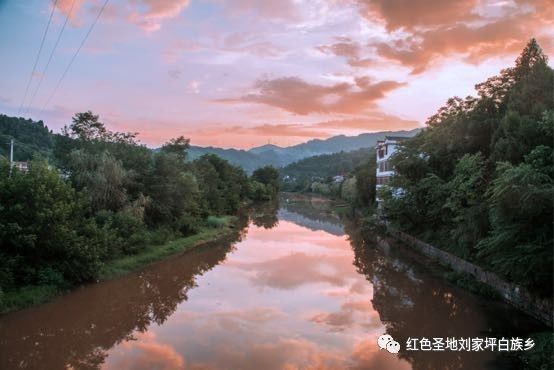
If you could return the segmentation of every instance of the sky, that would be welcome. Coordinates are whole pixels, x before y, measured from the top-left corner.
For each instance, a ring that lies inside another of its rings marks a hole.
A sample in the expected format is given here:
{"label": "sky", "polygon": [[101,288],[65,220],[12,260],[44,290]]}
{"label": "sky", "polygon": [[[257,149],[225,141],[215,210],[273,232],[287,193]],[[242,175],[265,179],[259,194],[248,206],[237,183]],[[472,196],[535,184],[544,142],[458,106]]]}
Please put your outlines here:
{"label": "sky", "polygon": [[[157,146],[180,134],[190,138],[193,145],[245,148],[271,143],[285,147],[316,138],[422,127],[427,119],[451,97],[474,95],[474,85],[512,65],[529,39],[535,37],[551,60],[554,55],[554,3],[550,0],[168,0],[109,0],[104,7],[105,0],[0,0],[0,113],[40,120],[55,132],[70,123],[74,113],[92,110],[113,131],[137,132],[141,142],[149,146]],[[49,23],[42,49],[40,45]]]}

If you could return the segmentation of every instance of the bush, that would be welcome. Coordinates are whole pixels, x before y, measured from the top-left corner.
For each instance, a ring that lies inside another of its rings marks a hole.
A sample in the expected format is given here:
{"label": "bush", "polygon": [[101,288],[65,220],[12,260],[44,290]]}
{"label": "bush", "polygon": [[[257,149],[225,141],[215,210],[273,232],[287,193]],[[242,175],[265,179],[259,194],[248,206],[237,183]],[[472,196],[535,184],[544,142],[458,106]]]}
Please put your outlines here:
{"label": "bush", "polygon": [[177,227],[175,228],[184,236],[195,234],[199,231],[200,221],[196,216],[189,214],[185,214],[179,218]]}
{"label": "bush", "polygon": [[223,217],[209,216],[206,221],[208,226],[212,228],[220,228],[224,227],[227,223],[226,219]]}

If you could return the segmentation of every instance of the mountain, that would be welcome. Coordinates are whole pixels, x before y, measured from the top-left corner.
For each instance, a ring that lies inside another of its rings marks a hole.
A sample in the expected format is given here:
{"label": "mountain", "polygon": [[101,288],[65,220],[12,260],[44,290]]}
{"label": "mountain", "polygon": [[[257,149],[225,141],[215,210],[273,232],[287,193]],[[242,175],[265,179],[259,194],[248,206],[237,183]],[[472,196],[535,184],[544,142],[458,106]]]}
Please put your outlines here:
{"label": "mountain", "polygon": [[347,152],[342,151],[337,153],[319,155],[305,158],[290,164],[280,169],[281,175],[296,179],[301,179],[306,178],[311,179],[316,178],[324,179],[338,175],[346,175],[354,171],[356,167],[368,161],[374,152],[372,149],[365,148]]}
{"label": "mountain", "polygon": [[248,151],[255,154],[258,154],[272,150],[276,152],[282,151],[286,149],[272,144],[267,144],[262,146],[253,148],[252,148]]}
{"label": "mountain", "polygon": [[373,133],[366,133],[355,136],[349,136],[341,135],[322,140],[320,139],[314,139],[307,142],[287,147],[282,147],[270,144],[265,145],[247,150],[229,149],[225,149],[213,147],[202,147],[192,146],[189,151],[189,158],[192,160],[208,153],[212,153],[217,155],[242,168],[249,173],[253,172],[257,168],[267,165],[272,165],[276,167],[282,167],[305,158],[319,155],[337,153],[342,151],[347,152],[375,146],[378,140],[382,140],[386,136],[400,136],[411,137],[416,135],[421,129],[417,128],[409,131],[388,131]]}

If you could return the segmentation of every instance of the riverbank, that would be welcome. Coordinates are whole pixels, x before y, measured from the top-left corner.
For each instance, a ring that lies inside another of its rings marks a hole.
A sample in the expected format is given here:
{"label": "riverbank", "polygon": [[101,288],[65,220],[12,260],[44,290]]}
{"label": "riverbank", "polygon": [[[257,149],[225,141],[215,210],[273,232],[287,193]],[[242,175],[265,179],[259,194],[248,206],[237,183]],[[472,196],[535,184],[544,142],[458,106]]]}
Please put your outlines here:
{"label": "riverbank", "polygon": [[543,322],[551,328],[553,324],[552,319],[552,301],[549,299],[540,299],[523,287],[513,283],[508,282],[491,272],[485,270],[479,266],[452,254],[440,248],[424,242],[385,223],[380,225],[385,227],[387,234],[400,241],[427,257],[441,265],[457,273],[466,276],[471,276],[475,281],[492,289],[503,300],[524,312]]}
{"label": "riverbank", "polygon": [[[124,276],[149,264],[177,254],[185,252],[225,238],[237,231],[238,221],[238,216],[222,216],[217,224],[207,225],[201,228],[197,234],[175,239],[163,244],[153,244],[146,247],[136,254],[110,260],[103,265],[99,273],[98,281],[104,281]],[[68,286],[58,286],[49,284],[31,285],[22,287],[16,291],[3,293],[0,290],[0,314],[4,314],[47,302],[78,287]]]}

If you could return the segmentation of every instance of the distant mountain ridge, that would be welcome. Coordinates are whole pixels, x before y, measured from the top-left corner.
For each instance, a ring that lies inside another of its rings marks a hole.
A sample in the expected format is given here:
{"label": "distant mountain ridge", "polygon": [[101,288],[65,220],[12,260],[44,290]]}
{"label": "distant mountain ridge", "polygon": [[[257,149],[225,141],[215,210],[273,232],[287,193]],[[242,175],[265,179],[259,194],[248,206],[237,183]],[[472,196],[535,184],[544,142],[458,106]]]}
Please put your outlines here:
{"label": "distant mountain ridge", "polygon": [[247,150],[231,149],[225,149],[214,147],[204,147],[192,146],[189,150],[189,158],[193,160],[205,154],[212,153],[221,157],[251,173],[257,168],[267,165],[272,165],[276,167],[282,167],[305,158],[323,154],[328,154],[337,153],[342,151],[347,152],[375,146],[378,140],[382,140],[387,136],[393,136],[413,137],[422,129],[418,128],[407,131],[388,131],[372,133],[366,133],[355,136],[338,135],[327,139],[314,139],[307,142],[287,147],[282,147],[272,144],[268,144]]}

